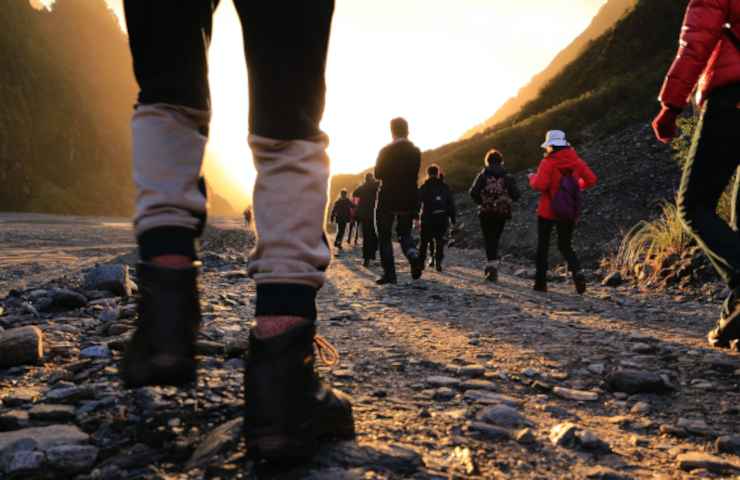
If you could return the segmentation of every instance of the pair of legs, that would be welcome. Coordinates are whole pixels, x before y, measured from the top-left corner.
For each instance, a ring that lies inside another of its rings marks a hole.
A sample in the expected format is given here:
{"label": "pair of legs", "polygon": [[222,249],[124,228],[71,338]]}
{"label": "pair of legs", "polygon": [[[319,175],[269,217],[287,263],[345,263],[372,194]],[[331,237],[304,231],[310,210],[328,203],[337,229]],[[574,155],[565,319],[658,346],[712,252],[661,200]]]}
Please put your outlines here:
{"label": "pair of legs", "polygon": [[558,246],[559,250],[565,259],[576,283],[576,287],[581,294],[585,289],[585,283],[580,272],[581,269],[579,260],[572,246],[572,241],[576,223],[572,222],[550,220],[538,216],[538,242],[536,260],[535,290],[546,290],[547,286],[547,277],[549,258],[549,252],[550,242],[553,230],[557,230],[558,242]]}
{"label": "pair of legs", "polygon": [[445,215],[438,215],[426,218],[422,218],[421,231],[420,253],[422,260],[422,264],[425,262],[428,252],[432,257],[438,270],[441,270],[442,261],[444,257],[445,236],[449,227],[448,217]]}
{"label": "pair of legs", "polygon": [[499,250],[500,240],[508,219],[493,215],[480,214],[479,218],[484,240],[487,261],[485,269],[486,278],[491,281],[497,281],[498,277],[498,270],[496,264],[499,258]]}
{"label": "pair of legs", "polygon": [[[344,239],[347,228],[347,222],[337,222],[337,231],[335,241],[335,247],[340,248]],[[351,228],[349,234],[351,238]]]}
{"label": "pair of legs", "polygon": [[[314,370],[315,297],[331,257],[324,230],[330,162],[326,153],[327,139],[318,126],[323,113],[325,92],[324,72],[334,0],[306,2],[234,0],[243,28],[250,94],[249,137],[257,171],[253,202],[258,242],[250,258],[249,273],[257,282],[256,316],[257,328],[252,332],[245,376],[245,434],[250,453],[258,458],[281,459],[303,458],[315,448],[316,438],[326,434],[348,434],[353,431],[350,401],[321,383]],[[206,197],[198,186],[210,120],[210,99],[207,58],[213,14],[219,0],[157,1],[125,0],[124,4],[134,69],[141,90],[132,122],[134,145],[134,179],[138,192],[135,228],[142,262],[139,266],[140,299],[138,328],[125,354],[120,373],[128,386],[187,383],[195,378],[194,344],[200,318],[194,244],[206,212]]]}
{"label": "pair of legs", "polygon": [[[740,156],[736,146],[740,122],[740,84],[715,91],[710,97],[702,112],[690,152],[685,165],[678,197],[679,214],[686,228],[695,238],[722,278],[733,292],[724,304],[719,327],[710,333],[710,342],[720,347],[728,347],[732,340],[740,339],[740,321],[732,319],[740,290],[740,234],[738,230],[740,200],[740,176],[737,176]],[[736,178],[732,193],[731,219],[729,224],[717,214],[717,204],[730,183],[734,175]]]}
{"label": "pair of legs", "polygon": [[394,255],[392,242],[393,228],[395,222],[397,237],[403,253],[409,261],[412,267],[412,276],[416,277],[420,268],[418,264],[420,258],[415,241],[412,235],[413,213],[409,212],[396,213],[381,211],[376,211],[376,231],[377,231],[381,262],[384,272],[383,278],[391,282],[395,282],[397,277],[396,272]]}
{"label": "pair of legs", "polygon": [[362,237],[363,259],[367,262],[376,259],[378,248],[378,240],[374,223],[372,218],[361,219]]}

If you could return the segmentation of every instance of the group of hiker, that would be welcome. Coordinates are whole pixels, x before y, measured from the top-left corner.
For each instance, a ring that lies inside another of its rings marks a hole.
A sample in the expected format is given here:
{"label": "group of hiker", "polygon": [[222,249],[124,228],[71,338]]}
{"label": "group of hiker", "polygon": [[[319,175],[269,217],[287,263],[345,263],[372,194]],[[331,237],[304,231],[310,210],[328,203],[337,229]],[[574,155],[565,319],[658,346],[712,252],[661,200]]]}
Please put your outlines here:
{"label": "group of hiker", "polygon": [[[249,457],[282,464],[311,458],[323,438],[352,438],[355,431],[351,399],[320,379],[315,364],[318,350],[337,354],[326,341],[316,336],[317,292],[324,284],[332,256],[324,229],[330,172],[327,137],[319,127],[324,108],[326,59],[335,0],[289,3],[234,0],[243,30],[250,96],[249,139],[257,171],[253,202],[257,244],[250,257],[248,272],[256,282],[255,327],[251,330],[244,377],[243,433]],[[196,378],[196,341],[201,320],[196,242],[206,222],[206,193],[199,186],[211,110],[207,60],[216,0],[124,1],[128,37],[140,92],[133,116],[133,172],[138,195],[134,223],[140,258],[136,273],[139,288],[137,329],[124,353],[119,371],[127,388],[155,385],[189,386]],[[699,85],[702,120],[683,175],[679,204],[681,215],[731,289],[716,329],[709,334],[712,345],[728,348],[740,338],[740,241],[736,215],[732,229],[716,215],[716,204],[739,164],[734,145],[740,120],[740,2],[728,0],[690,1],[679,52],[661,93],[662,110],[655,122],[656,135],[665,142],[676,136],[676,119],[689,102],[692,91]],[[359,190],[378,190],[375,204],[362,194],[356,208],[367,240],[363,254],[368,262],[379,249],[384,273],[379,283],[396,282],[392,243],[393,226],[415,279],[422,275],[426,245],[436,243],[435,259],[441,267],[445,222],[436,217],[444,209],[449,220],[454,220],[454,212],[437,193],[443,190],[438,170],[429,169],[429,179],[422,188],[422,250],[412,237],[412,222],[419,213],[418,176],[422,153],[408,139],[408,123],[398,118],[392,122],[393,142],[380,152],[374,175]],[[551,131],[543,145],[545,156],[528,184],[539,192],[536,290],[546,291],[547,252],[553,229],[558,233],[558,245],[567,260],[578,292],[586,287],[571,241],[580,211],[582,189],[595,185],[596,178],[559,131]],[[486,244],[486,277],[495,281],[499,239],[519,193],[504,169],[503,155],[491,150],[470,194],[480,204],[480,221]]]}
{"label": "group of hiker", "polygon": [[[383,148],[379,154],[374,173],[367,173],[364,182],[353,192],[351,200],[346,189],[342,189],[331,211],[330,220],[338,226],[334,245],[340,250],[347,225],[356,219],[361,222],[363,234],[363,266],[369,267],[379,247],[383,274],[377,281],[378,285],[395,284],[397,280],[392,244],[393,224],[402,252],[409,261],[412,279],[420,278],[426,265],[427,253],[431,252],[430,265],[441,273],[449,225],[455,225],[457,214],[452,190],[444,181],[440,167],[433,164],[427,168],[427,180],[417,187],[422,152],[409,140],[408,122],[401,117],[391,121],[392,143]],[[529,176],[530,187],[541,194],[537,214],[538,238],[534,290],[546,293],[549,250],[553,230],[557,231],[559,248],[568,265],[577,292],[583,294],[586,290],[586,281],[572,245],[574,230],[582,209],[582,190],[595,186],[597,177],[569,143],[563,131],[548,131],[543,147],[545,155],[536,173]],[[493,148],[485,156],[483,169],[475,179],[469,193],[474,202],[478,205],[480,225],[483,235],[487,262],[484,268],[485,278],[493,283],[498,280],[499,245],[506,223],[512,219],[513,204],[522,196],[515,180],[504,167],[504,154]],[[416,219],[420,222],[420,242],[413,238],[413,223]]]}

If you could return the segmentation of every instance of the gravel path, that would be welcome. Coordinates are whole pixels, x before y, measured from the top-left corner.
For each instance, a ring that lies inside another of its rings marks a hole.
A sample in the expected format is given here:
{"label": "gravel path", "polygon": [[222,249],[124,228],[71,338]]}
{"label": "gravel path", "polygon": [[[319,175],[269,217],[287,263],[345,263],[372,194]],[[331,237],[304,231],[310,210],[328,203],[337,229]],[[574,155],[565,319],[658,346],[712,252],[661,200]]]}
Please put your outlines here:
{"label": "gravel path", "polygon": [[[689,299],[642,293],[626,286],[613,289],[594,285],[584,298],[576,295],[568,282],[554,281],[549,295],[534,293],[522,267],[505,263],[499,284],[484,283],[476,252],[451,249],[445,273],[428,272],[420,282],[410,282],[407,268],[399,271],[401,284],[382,288],[373,285],[379,268],[363,269],[356,249],[341,253],[329,271],[329,284],[320,294],[321,332],[341,351],[341,364],[321,370],[338,387],[354,395],[358,442],[324,446],[315,462],[294,469],[256,466],[246,459],[238,437],[241,399],[241,367],[255,288],[245,275],[244,254],[219,244],[219,251],[206,251],[202,278],[204,321],[199,349],[201,355],[199,384],[191,390],[148,388],[124,392],[118,383],[116,363],[134,321],[133,299],[84,289],[81,276],[96,263],[131,261],[128,232],[120,223],[57,218],[52,222],[2,222],[2,248],[11,245],[14,253],[0,259],[3,271],[13,266],[18,272],[1,276],[0,326],[6,330],[33,325],[43,331],[46,353],[42,365],[0,368],[0,478],[126,479],[131,478],[416,478],[609,479],[733,478],[740,475],[740,417],[740,355],[708,349],[703,340],[718,307]],[[84,300],[72,307],[58,308],[62,288],[82,294]]]}

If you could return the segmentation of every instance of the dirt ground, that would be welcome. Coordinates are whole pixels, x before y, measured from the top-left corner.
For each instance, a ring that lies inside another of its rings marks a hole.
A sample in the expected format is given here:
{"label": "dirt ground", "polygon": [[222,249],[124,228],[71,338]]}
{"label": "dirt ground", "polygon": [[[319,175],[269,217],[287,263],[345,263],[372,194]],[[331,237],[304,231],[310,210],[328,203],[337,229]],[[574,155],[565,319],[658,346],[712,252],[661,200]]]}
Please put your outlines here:
{"label": "dirt ground", "polygon": [[[526,268],[507,262],[497,285],[482,280],[480,252],[450,249],[443,273],[427,271],[420,281],[412,282],[402,259],[398,286],[377,287],[378,267],[362,268],[358,248],[347,248],[337,256],[319,298],[321,333],[340,350],[341,364],[321,371],[340,389],[352,394],[358,434],[356,443],[326,444],[314,462],[297,467],[255,465],[247,459],[238,435],[243,345],[252,319],[254,286],[245,274],[245,251],[205,251],[201,278],[203,314],[199,384],[190,390],[148,388],[125,392],[116,377],[121,345],[134,326],[133,298],[106,296],[64,312],[40,313],[25,307],[65,286],[78,291],[80,273],[98,263],[133,262],[131,230],[127,220],[1,214],[0,223],[0,325],[5,329],[34,324],[44,332],[47,353],[43,364],[0,370],[0,470],[9,478],[324,478],[339,479],[386,478],[617,479],[740,478],[740,398],[740,355],[708,348],[704,336],[716,319],[719,306],[699,300],[640,292],[628,285],[610,289],[594,283],[584,297],[578,296],[567,279],[555,278],[547,295],[533,292]],[[39,458],[58,466],[9,473],[19,448],[2,442],[5,434],[51,425],[70,425],[80,430],[92,459],[65,470],[46,451]],[[661,393],[615,387],[616,373],[658,377]],[[61,405],[68,415],[25,415],[42,405]],[[106,347],[108,355],[90,356],[90,346]],[[242,229],[237,221],[217,224],[222,229]]]}

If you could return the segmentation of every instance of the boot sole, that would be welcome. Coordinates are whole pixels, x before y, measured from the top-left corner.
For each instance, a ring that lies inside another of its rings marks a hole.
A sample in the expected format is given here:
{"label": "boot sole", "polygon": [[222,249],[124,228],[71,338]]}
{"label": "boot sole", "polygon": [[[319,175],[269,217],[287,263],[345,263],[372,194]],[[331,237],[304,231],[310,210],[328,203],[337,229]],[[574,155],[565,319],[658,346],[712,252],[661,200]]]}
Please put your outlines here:
{"label": "boot sole", "polygon": [[340,415],[335,418],[325,418],[314,420],[312,429],[306,433],[294,433],[259,436],[251,439],[247,436],[246,444],[248,452],[248,456],[254,460],[263,460],[271,463],[290,464],[303,462],[313,457],[317,452],[322,441],[333,440],[350,440],[356,437],[353,414],[350,410],[349,415]]}

